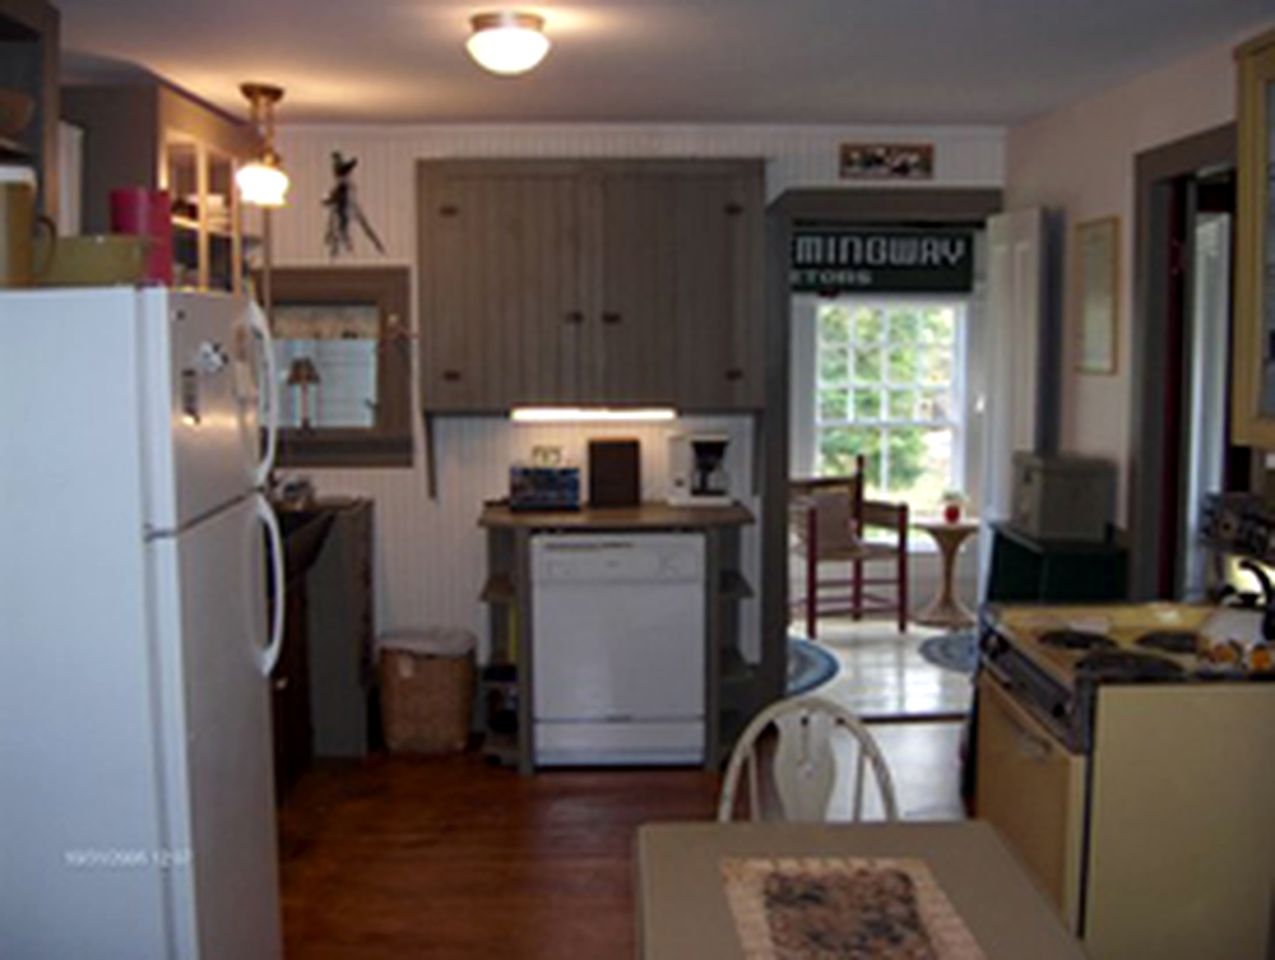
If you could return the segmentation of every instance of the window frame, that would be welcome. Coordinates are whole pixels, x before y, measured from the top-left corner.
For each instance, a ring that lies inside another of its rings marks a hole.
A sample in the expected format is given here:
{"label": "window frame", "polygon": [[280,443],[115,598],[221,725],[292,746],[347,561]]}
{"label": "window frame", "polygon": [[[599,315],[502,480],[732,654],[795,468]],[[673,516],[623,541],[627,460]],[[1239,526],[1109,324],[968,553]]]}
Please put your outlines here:
{"label": "window frame", "polygon": [[[271,270],[270,278],[272,306],[375,305],[378,313],[378,347],[376,377],[376,415],[373,427],[280,427],[276,463],[281,468],[333,467],[340,468],[411,467],[414,451],[411,416],[410,271],[405,267],[290,267]],[[259,273],[255,278],[257,291],[263,289]]]}
{"label": "window frame", "polygon": [[[794,384],[809,395],[805,405],[794,403],[794,436],[805,449],[795,452],[803,462],[794,474],[818,475],[820,432],[830,426],[863,427],[866,422],[850,419],[837,422],[822,422],[820,415],[820,390],[837,385],[823,382],[820,370],[820,313],[823,308],[840,305],[852,310],[862,307],[884,311],[897,310],[901,307],[945,307],[955,310],[956,320],[950,409],[953,414],[946,420],[895,419],[889,416],[888,393],[891,386],[887,359],[883,357],[882,379],[878,383],[883,394],[881,416],[867,423],[869,428],[884,431],[906,427],[950,429],[952,433],[952,467],[944,488],[963,488],[967,475],[967,460],[970,428],[967,398],[970,385],[969,352],[971,296],[958,294],[894,294],[858,295],[849,293],[834,297],[810,297],[805,306],[810,315],[808,350],[796,345],[794,354]],[[847,415],[852,414],[854,399],[853,357],[857,341],[852,330],[847,350],[850,367],[845,385],[848,392]],[[889,350],[889,337],[886,331],[880,346],[883,351]],[[912,381],[901,386],[918,389],[924,386],[920,381]],[[888,468],[888,444],[883,459],[883,468]]]}

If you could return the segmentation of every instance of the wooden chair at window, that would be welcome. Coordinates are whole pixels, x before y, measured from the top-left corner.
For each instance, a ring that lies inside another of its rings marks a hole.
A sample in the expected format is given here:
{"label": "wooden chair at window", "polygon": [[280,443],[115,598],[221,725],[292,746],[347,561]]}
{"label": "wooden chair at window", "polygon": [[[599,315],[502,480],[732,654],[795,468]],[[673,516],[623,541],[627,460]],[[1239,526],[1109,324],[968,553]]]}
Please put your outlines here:
{"label": "wooden chair at window", "polygon": [[[804,558],[806,591],[803,603],[808,637],[816,638],[819,615],[849,612],[856,621],[870,613],[894,613],[900,633],[907,630],[908,610],[908,537],[909,517],[907,504],[869,500],[863,495],[864,457],[858,456],[855,476],[790,480],[790,518],[795,550]],[[835,563],[851,565],[849,579],[820,577],[820,564]],[[886,538],[868,538],[868,531],[878,529],[889,531]],[[882,593],[879,588],[893,586],[893,595]],[[883,567],[890,572],[870,576]]]}

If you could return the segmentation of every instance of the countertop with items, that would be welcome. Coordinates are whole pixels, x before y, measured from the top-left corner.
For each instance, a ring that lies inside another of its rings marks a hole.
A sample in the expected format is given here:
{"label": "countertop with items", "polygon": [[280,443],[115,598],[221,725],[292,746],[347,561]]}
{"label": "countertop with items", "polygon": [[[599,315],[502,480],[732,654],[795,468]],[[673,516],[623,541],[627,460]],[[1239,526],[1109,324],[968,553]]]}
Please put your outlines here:
{"label": "countertop with items", "polygon": [[750,510],[739,504],[724,506],[675,506],[658,502],[650,502],[628,507],[586,507],[574,510],[549,510],[525,511],[512,509],[506,501],[486,503],[479,520],[480,526],[489,528],[504,527],[510,528],[623,530],[726,527],[750,524],[755,520]]}

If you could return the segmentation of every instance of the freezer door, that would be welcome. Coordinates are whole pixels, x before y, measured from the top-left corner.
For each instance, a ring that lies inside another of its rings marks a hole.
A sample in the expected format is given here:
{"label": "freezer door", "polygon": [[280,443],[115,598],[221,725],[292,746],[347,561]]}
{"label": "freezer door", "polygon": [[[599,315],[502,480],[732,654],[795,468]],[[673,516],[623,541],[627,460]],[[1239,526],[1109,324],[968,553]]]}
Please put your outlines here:
{"label": "freezer door", "polygon": [[0,291],[0,565],[0,956],[6,960],[115,956],[151,960],[170,958],[163,864],[164,846],[156,794],[157,735],[147,597],[136,392],[135,295],[130,288]]}
{"label": "freezer door", "polygon": [[162,679],[159,688],[166,724],[164,793],[176,856],[189,858],[171,872],[180,957],[275,960],[281,953],[271,735],[267,680],[261,672],[260,655],[267,638],[262,526],[254,501],[249,498],[194,525],[177,538],[159,538],[150,544]]}
{"label": "freezer door", "polygon": [[257,392],[265,385],[258,371],[263,369],[267,352],[255,331],[247,299],[221,294],[172,293],[158,288],[138,293],[144,435],[144,456],[148,480],[147,525],[152,532],[169,532],[183,527],[239,497],[261,481]]}

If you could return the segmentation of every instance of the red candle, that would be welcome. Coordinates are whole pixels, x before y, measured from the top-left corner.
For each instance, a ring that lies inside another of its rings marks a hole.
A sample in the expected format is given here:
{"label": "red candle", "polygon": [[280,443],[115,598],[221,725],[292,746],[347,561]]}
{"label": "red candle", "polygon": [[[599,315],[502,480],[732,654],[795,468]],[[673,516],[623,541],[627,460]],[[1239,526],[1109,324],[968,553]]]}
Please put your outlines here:
{"label": "red candle", "polygon": [[168,286],[172,284],[173,275],[172,228],[169,198],[167,191],[153,190],[142,187],[112,189],[110,196],[112,233],[144,236],[150,238],[145,277],[150,282]]}

